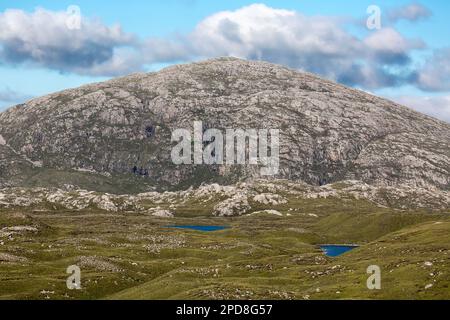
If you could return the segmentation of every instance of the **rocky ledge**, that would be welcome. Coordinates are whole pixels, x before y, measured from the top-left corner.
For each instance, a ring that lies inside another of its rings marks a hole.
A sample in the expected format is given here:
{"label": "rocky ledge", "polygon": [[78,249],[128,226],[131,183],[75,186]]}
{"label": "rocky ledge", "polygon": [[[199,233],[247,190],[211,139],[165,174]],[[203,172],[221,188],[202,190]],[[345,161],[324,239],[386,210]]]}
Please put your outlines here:
{"label": "rocky ledge", "polygon": [[117,195],[76,189],[70,185],[62,189],[28,188],[9,188],[0,190],[0,209],[27,209],[36,212],[69,211],[79,211],[86,210],[125,213],[132,213],[145,214],[161,217],[173,217],[183,213],[186,208],[216,216],[236,216],[257,213],[267,213],[281,215],[288,215],[292,212],[301,209],[301,201],[319,201],[323,199],[337,199],[341,201],[353,201],[364,200],[381,207],[393,208],[399,210],[421,209],[436,210],[448,210],[450,206],[450,195],[446,192],[437,189],[433,190],[409,187],[394,187],[374,186],[358,181],[345,181],[319,187],[303,183],[284,180],[255,180],[257,181],[226,186],[211,184],[176,192],[151,192],[134,195]]}

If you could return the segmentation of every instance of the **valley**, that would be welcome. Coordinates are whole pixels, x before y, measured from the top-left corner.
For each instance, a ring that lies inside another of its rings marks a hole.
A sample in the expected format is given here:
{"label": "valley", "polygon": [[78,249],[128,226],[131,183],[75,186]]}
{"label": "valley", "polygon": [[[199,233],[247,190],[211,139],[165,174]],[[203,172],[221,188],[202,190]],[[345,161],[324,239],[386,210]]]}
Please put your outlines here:
{"label": "valley", "polygon": [[[96,208],[50,210],[34,207],[0,208],[0,299],[259,299],[450,299],[450,219],[447,210],[410,209],[404,210],[383,207],[366,200],[327,198],[306,199],[292,195],[285,195],[287,203],[255,205],[249,213],[241,216],[219,217],[211,215],[211,206],[194,199],[188,199],[189,211],[180,206],[173,217],[159,217],[146,212],[112,212]],[[327,257],[318,246],[325,243],[352,243],[360,246],[337,257]],[[68,290],[66,286],[66,267],[77,264],[81,270],[81,290]],[[369,265],[378,265],[381,269],[381,290],[370,290],[365,286],[368,275],[365,271]],[[227,226],[207,231],[184,228],[172,228],[168,226]],[[277,210],[279,216],[270,212],[269,208]]]}

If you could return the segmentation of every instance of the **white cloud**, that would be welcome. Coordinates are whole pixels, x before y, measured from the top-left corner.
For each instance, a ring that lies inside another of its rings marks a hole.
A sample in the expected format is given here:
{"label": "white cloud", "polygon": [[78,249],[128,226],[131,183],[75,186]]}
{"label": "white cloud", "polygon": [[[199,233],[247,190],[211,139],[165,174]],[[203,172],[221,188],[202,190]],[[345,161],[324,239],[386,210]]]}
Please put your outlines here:
{"label": "white cloud", "polygon": [[379,30],[375,32],[370,33],[364,40],[365,45],[367,45],[368,49],[373,51],[377,53],[384,53],[394,55],[402,55],[407,54],[410,50],[417,49],[421,49],[425,47],[424,41],[418,40],[410,40],[403,37],[399,32],[394,29],[390,27],[386,27]]}
{"label": "white cloud", "polygon": [[[425,90],[450,90],[449,55],[438,53],[422,70],[415,70],[411,64],[411,52],[426,47],[422,40],[408,39],[392,27],[385,27],[380,30],[369,32],[366,37],[356,37],[346,29],[343,21],[340,17],[307,16],[295,11],[272,8],[262,4],[254,4],[232,11],[222,11],[205,18],[189,33],[170,38],[158,38],[140,39],[136,36],[126,33],[118,26],[109,27],[96,20],[82,19],[81,30],[71,30],[66,27],[67,13],[38,9],[32,13],[16,10],[8,10],[0,14],[0,61],[11,64],[25,64],[84,75],[113,76],[144,70],[147,65],[188,61],[221,56],[233,56],[282,64],[297,69],[312,72],[348,85],[369,89],[398,86],[405,84],[415,84]],[[414,20],[424,16],[424,8],[416,4],[401,8],[393,17]]]}
{"label": "white cloud", "polygon": [[450,123],[450,95],[446,96],[429,97],[411,96],[403,96],[394,98],[392,99],[400,104],[410,107],[415,110],[420,112]]}
{"label": "white cloud", "polygon": [[417,85],[420,89],[428,91],[450,91],[450,48],[446,48],[434,52],[433,56],[428,59],[423,67],[418,70],[416,82]]}
{"label": "white cloud", "polygon": [[372,33],[365,39],[361,39],[346,31],[338,18],[317,16],[309,17],[294,11],[271,8],[263,4],[255,4],[233,11],[226,11],[217,13],[201,21],[192,33],[187,37],[191,45],[190,49],[193,55],[205,57],[229,55],[250,59],[259,59],[287,65],[291,67],[317,73],[329,78],[351,85],[359,85],[370,88],[374,88],[400,84],[407,79],[397,73],[392,73],[385,66],[404,65],[410,62],[409,55],[411,50],[423,48],[423,42],[407,39],[391,28],[386,28]]}
{"label": "white cloud", "polygon": [[7,63],[16,64],[26,63],[36,66],[40,66],[64,72],[89,73],[92,68],[102,68],[102,65],[108,65],[112,67],[107,71],[112,75],[130,70],[119,69],[117,73],[113,67],[117,66],[113,62],[119,59],[116,55],[117,49],[126,46],[135,46],[135,36],[124,33],[119,26],[108,27],[97,21],[85,19],[81,19],[81,29],[69,29],[66,23],[70,16],[65,12],[55,12],[37,8],[33,13],[27,13],[21,10],[10,9],[0,14],[0,42],[1,46],[0,59]]}

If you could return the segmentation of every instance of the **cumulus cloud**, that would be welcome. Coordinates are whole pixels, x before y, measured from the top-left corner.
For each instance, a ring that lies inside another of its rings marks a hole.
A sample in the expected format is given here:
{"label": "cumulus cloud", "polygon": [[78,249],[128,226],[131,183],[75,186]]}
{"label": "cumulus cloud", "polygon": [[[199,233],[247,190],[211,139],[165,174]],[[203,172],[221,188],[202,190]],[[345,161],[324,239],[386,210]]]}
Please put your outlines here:
{"label": "cumulus cloud", "polygon": [[140,52],[142,57],[144,57],[144,61],[149,64],[156,63],[169,63],[179,61],[186,61],[191,60],[196,58],[195,51],[192,46],[188,41],[186,37],[179,37],[176,39],[158,39],[154,38],[146,39],[140,46]]}
{"label": "cumulus cloud", "polygon": [[450,90],[450,48],[446,48],[439,50],[435,51],[433,55],[427,60],[423,67],[418,70],[415,81],[418,87],[423,90],[430,91],[446,91]]}
{"label": "cumulus cloud", "polygon": [[433,14],[429,9],[422,5],[417,3],[414,3],[406,5],[390,10],[387,14],[389,21],[394,23],[403,20],[414,22],[428,18]]}
{"label": "cumulus cloud", "polygon": [[192,55],[204,57],[230,55],[243,58],[269,61],[286,65],[294,68],[313,72],[349,85],[359,85],[370,89],[401,84],[411,76],[389,70],[391,66],[406,65],[410,62],[409,54],[411,50],[424,48],[423,41],[407,39],[392,28],[385,28],[371,33],[365,38],[361,39],[348,32],[338,18],[316,16],[310,17],[294,11],[271,8],[262,4],[254,4],[237,10],[220,12],[208,17],[199,23],[193,32],[187,36]]}
{"label": "cumulus cloud", "polygon": [[255,4],[233,11],[220,12],[211,16],[200,22],[196,28],[189,36],[190,41],[195,47],[196,52],[201,55],[231,55],[250,58],[271,60],[278,59],[287,61],[289,64],[304,65],[308,64],[318,69],[322,63],[316,63],[324,56],[331,58],[344,58],[350,52],[361,52],[361,44],[357,39],[341,29],[334,20],[327,17],[308,17],[292,11],[271,8],[261,4]]}
{"label": "cumulus cloud", "polygon": [[407,96],[397,97],[392,99],[401,104],[409,107],[415,110],[420,112],[434,117],[445,121],[450,123],[450,96],[427,97]]}
{"label": "cumulus cloud", "polygon": [[[348,85],[369,89],[397,86],[407,83],[417,83],[423,88],[437,88],[439,83],[433,83],[434,66],[432,61],[420,72],[415,72],[411,66],[411,52],[425,48],[424,42],[419,39],[408,39],[391,26],[369,32],[366,37],[357,37],[348,31],[342,19],[338,17],[307,16],[295,11],[272,8],[262,4],[254,4],[232,11],[222,11],[205,18],[189,33],[170,38],[155,38],[141,39],[126,33],[118,26],[109,27],[96,20],[82,19],[81,30],[71,30],[66,27],[67,13],[38,9],[31,14],[18,10],[8,10],[0,14],[0,61],[12,64],[26,64],[85,75],[112,76],[145,70],[148,65],[195,60],[220,56],[233,56],[247,59],[267,61],[286,65],[293,68],[312,72]],[[393,19],[403,19],[416,20],[424,16],[425,8],[419,5],[409,5],[392,15]],[[443,58],[437,55],[434,60],[443,64]]]}
{"label": "cumulus cloud", "polygon": [[67,22],[71,15],[65,12],[55,12],[37,8],[33,13],[27,13],[21,10],[11,9],[0,14],[0,58],[3,62],[13,64],[21,64],[25,63],[57,70],[63,72],[90,73],[91,69],[101,69],[103,65],[110,66],[106,75],[114,75],[129,71],[120,61],[128,57],[118,55],[117,50],[127,46],[134,46],[136,41],[134,36],[124,33],[119,26],[107,27],[98,21],[81,19],[81,29],[71,29],[67,27]]}
{"label": "cumulus cloud", "polygon": [[418,49],[422,49],[426,47],[425,43],[421,40],[409,40],[403,37],[399,32],[392,28],[389,27],[383,28],[376,32],[371,33],[363,40],[368,49],[368,51],[372,58],[380,63],[404,65],[410,62],[409,54],[411,50]]}

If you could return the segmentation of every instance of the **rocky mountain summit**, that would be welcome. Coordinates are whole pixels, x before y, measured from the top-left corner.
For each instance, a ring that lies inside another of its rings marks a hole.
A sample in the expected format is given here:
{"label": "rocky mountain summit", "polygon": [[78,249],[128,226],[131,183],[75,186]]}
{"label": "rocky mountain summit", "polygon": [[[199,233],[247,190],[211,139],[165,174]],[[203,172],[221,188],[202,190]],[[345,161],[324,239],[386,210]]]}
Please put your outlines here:
{"label": "rocky mountain summit", "polygon": [[202,121],[206,128],[228,129],[280,129],[280,171],[274,178],[301,182],[317,187],[347,180],[356,180],[375,188],[412,188],[442,192],[450,191],[450,125],[384,99],[325,80],[311,74],[299,72],[270,63],[247,61],[231,58],[220,58],[202,62],[170,67],[156,73],[138,74],[55,93],[12,108],[0,114],[0,188],[22,187],[62,188],[67,184],[91,191],[135,194],[157,190],[184,189],[204,183],[228,185],[260,178],[257,165],[174,165],[171,159],[171,132],[181,128],[192,129],[193,121]]}

